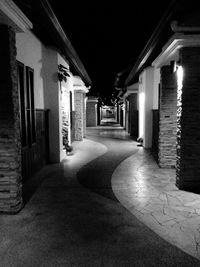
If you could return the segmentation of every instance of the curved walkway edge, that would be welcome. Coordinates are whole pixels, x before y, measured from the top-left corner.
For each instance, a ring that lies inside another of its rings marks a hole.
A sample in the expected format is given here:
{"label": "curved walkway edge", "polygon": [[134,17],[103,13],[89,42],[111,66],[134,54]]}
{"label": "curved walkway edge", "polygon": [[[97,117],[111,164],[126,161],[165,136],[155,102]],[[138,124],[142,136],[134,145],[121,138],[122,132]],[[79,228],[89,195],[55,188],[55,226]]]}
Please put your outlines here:
{"label": "curved walkway edge", "polygon": [[160,236],[172,244],[175,245],[187,253],[199,259],[200,259],[200,195],[179,190],[175,185],[175,169],[163,169],[159,168],[150,153],[142,148],[138,152],[125,160],[116,168],[112,176],[112,188],[115,195],[122,205],[126,208],[141,221]]}
{"label": "curved walkway edge", "polygon": [[44,167],[25,183],[23,191],[24,191],[24,200],[25,204],[27,204],[35,192],[41,185],[56,186],[60,184],[58,179],[52,180],[54,179],[47,179],[47,177],[51,177],[53,172],[53,174],[59,171],[68,178],[68,181],[72,181],[81,167],[93,160],[101,156],[107,152],[107,147],[101,143],[97,142],[84,138],[83,141],[73,141],[73,150],[70,155],[65,157],[62,161],[61,164],[59,163],[47,165]]}
{"label": "curved walkway edge", "polygon": [[65,167],[66,165],[67,167],[68,176],[70,170],[76,173],[77,173],[79,169],[91,161],[101,156],[107,152],[107,147],[101,143],[91,140],[84,138],[82,142],[78,141],[74,141],[73,144],[73,148],[72,157],[70,156],[66,156],[66,158],[62,161]]}

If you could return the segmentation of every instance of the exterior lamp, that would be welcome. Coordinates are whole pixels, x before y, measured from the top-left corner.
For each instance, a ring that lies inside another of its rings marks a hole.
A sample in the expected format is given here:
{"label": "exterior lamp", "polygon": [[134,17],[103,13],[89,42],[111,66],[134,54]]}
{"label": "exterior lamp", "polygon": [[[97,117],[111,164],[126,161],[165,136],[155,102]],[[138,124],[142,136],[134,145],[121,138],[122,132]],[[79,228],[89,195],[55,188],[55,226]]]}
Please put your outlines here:
{"label": "exterior lamp", "polygon": [[174,60],[170,61],[171,74],[172,73],[176,72],[177,68],[177,64],[175,60]]}

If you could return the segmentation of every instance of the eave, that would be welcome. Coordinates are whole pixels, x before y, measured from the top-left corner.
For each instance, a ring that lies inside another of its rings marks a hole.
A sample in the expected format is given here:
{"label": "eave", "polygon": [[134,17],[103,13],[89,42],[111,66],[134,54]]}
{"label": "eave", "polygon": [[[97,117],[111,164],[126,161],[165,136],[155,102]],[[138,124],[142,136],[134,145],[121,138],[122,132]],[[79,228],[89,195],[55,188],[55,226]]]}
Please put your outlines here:
{"label": "eave", "polygon": [[125,86],[127,86],[131,84],[136,76],[141,72],[144,66],[147,62],[150,57],[158,44],[160,41],[161,35],[164,29],[171,18],[173,14],[173,12],[175,5],[175,1],[176,0],[172,1],[167,10],[161,19],[157,26],[146,45],[140,54],[135,64],[127,77],[125,81]]}
{"label": "eave", "polygon": [[124,89],[120,90],[117,96],[119,99],[123,99],[123,97],[126,92],[126,90],[122,90]]}
{"label": "eave", "polygon": [[32,23],[18,7],[14,2],[7,0],[1,0],[0,3],[0,22],[4,24],[9,25],[17,32],[24,32],[28,29],[32,29],[33,27]]}
{"label": "eave", "polygon": [[71,63],[83,80],[87,85],[92,85],[92,82],[84,66],[75,50],[72,45],[70,41],[64,31],[58,20],[51,7],[48,1],[49,0],[40,0],[40,2],[43,8],[43,10],[50,20],[52,25],[58,34],[62,41],[64,45],[64,51],[67,57]]}
{"label": "eave", "polygon": [[126,98],[130,95],[134,93],[138,93],[139,84],[137,83],[136,83],[132,85],[127,87],[126,90],[126,91],[123,97]]}
{"label": "eave", "polygon": [[170,61],[178,61],[179,59],[179,50],[183,47],[199,47],[200,45],[200,34],[195,34],[187,35],[179,33],[178,34],[174,34],[172,37],[166,44],[163,48],[161,53],[158,56],[152,63],[152,67],[153,66],[157,68],[161,67],[164,65],[169,65],[170,63]]}

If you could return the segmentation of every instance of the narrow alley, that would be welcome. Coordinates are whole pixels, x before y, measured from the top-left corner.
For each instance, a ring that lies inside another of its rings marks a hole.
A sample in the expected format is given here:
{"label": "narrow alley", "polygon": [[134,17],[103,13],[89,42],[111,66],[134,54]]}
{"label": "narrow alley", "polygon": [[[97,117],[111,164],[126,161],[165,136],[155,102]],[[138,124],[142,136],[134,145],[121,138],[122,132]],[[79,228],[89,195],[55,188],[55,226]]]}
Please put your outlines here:
{"label": "narrow alley", "polygon": [[1,36],[0,51],[0,233],[0,267],[55,267],[127,267],[190,267],[200,266],[200,83],[200,12],[199,1],[193,0],[147,1],[131,1],[125,2],[97,1],[35,0],[0,0],[0,32]]}
{"label": "narrow alley", "polygon": [[[136,142],[130,138],[121,126],[113,122],[109,123],[104,122],[100,127],[87,127],[87,135],[83,142],[74,142],[74,149],[60,164],[48,165],[25,183],[26,203],[21,212],[15,215],[1,215],[0,226],[1,230],[0,235],[0,266],[4,267],[27,266],[47,266],[92,267],[103,266],[107,267],[142,266],[199,266],[199,260],[193,257],[166,241],[137,219],[125,206],[125,196],[119,192],[121,188],[127,189],[125,177],[120,171],[124,163],[127,172],[130,167],[134,170],[134,160],[127,162],[130,157],[141,157],[141,147],[138,147]],[[121,176],[121,184],[116,185],[115,178]],[[135,203],[133,198],[131,206],[138,205],[139,198]]]}

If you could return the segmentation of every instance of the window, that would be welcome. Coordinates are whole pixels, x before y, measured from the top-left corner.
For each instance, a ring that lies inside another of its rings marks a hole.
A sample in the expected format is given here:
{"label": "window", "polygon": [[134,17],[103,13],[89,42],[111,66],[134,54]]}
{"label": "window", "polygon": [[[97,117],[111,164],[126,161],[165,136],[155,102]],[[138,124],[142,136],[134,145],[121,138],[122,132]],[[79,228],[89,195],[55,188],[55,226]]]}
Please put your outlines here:
{"label": "window", "polygon": [[[27,146],[31,147],[33,143],[37,142],[36,141],[36,137],[35,118],[34,95],[34,72],[32,68],[26,67],[26,70],[22,63],[18,62],[18,85],[19,91],[20,107],[21,129],[21,135],[22,147],[26,147]],[[26,76],[25,73],[25,69],[26,71]]]}
{"label": "window", "polygon": [[30,148],[32,144],[36,142],[36,135],[35,120],[35,116],[34,97],[34,72],[32,68],[26,67],[26,99],[27,103],[26,107],[27,115],[27,125],[28,143],[28,144]]}
{"label": "window", "polygon": [[20,108],[21,126],[21,135],[22,147],[25,147],[27,144],[26,124],[26,108],[25,102],[26,104],[25,93],[25,74],[24,76],[25,71],[24,66],[22,63],[18,62],[18,86],[19,94],[20,104]]}

